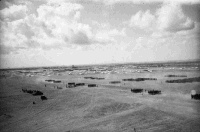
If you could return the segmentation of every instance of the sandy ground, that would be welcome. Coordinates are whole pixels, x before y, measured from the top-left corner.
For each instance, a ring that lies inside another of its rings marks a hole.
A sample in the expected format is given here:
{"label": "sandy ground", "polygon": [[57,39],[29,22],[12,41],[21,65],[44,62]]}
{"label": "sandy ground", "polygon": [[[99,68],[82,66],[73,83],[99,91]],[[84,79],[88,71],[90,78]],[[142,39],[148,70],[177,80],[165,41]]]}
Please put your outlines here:
{"label": "sandy ground", "polygon": [[[172,132],[200,132],[200,101],[190,99],[190,92],[192,89],[199,90],[200,83],[170,84],[164,83],[167,78],[163,76],[172,72],[159,73],[144,73],[120,75],[112,74],[114,75],[90,75],[92,76],[105,77],[105,80],[87,80],[83,78],[86,75],[70,75],[52,76],[48,77],[42,76],[29,77],[17,76],[1,78],[0,103],[0,132],[31,132],[35,131],[46,132],[53,132],[57,131],[62,132],[114,132]],[[120,84],[109,84],[109,81],[121,81],[121,79],[131,77],[155,77],[159,79],[156,81],[132,82],[123,82]],[[130,88],[139,88],[150,89],[160,89],[163,93],[160,95],[150,95],[146,93],[140,94],[131,93]],[[65,87],[66,83],[71,81],[77,82],[94,83],[100,85],[97,87],[91,87],[83,86],[69,89]],[[33,96],[30,94],[22,92],[22,88],[38,90],[42,91],[48,100],[41,101],[40,96]],[[61,84],[46,83],[44,79],[58,79],[63,80]],[[189,77],[197,76],[196,72],[186,72],[185,74]],[[62,89],[58,89],[54,86],[62,87]]]}

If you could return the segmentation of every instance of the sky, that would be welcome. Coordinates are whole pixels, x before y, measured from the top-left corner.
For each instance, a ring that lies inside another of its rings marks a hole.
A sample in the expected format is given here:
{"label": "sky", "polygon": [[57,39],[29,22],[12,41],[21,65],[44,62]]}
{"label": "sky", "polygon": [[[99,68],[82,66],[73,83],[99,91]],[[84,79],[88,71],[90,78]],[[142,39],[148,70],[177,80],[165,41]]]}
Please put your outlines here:
{"label": "sky", "polygon": [[45,66],[60,66],[90,64],[120,63],[141,62],[170,61],[200,59],[200,0],[0,0],[0,68],[28,67]]}

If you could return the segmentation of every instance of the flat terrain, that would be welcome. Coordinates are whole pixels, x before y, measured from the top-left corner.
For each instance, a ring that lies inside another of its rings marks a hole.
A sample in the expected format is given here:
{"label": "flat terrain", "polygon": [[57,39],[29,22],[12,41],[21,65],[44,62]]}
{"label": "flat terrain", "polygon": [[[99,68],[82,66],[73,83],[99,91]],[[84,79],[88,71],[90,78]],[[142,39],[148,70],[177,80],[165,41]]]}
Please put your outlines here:
{"label": "flat terrain", "polygon": [[[180,79],[192,77],[198,77],[200,72],[199,70],[176,70],[161,69],[151,72],[144,72],[109,74],[96,73],[96,74],[89,73],[85,74],[75,74],[75,69],[72,74],[69,72],[65,72],[58,74],[41,75],[37,74],[33,76],[28,76],[24,74],[18,74],[18,72],[11,72],[0,78],[0,84],[1,88],[0,93],[0,131],[3,132],[36,132],[53,132],[57,131],[62,132],[132,132],[181,132],[200,132],[200,100],[192,100],[190,96],[190,90],[196,90],[199,94],[200,90],[200,82],[184,83],[166,83],[166,80],[175,79]],[[142,88],[146,90],[154,89],[163,91],[158,95],[150,95],[146,92],[140,93],[132,93],[131,88]],[[42,91],[44,95],[49,99],[41,101],[40,96],[34,96],[30,94],[22,92],[22,89],[35,90]],[[138,77],[155,78],[158,80],[147,80],[139,82],[133,81],[122,81],[122,79],[131,78],[140,78]],[[67,82],[79,82],[86,83],[86,85],[73,88],[66,88]],[[61,83],[54,83],[46,82],[45,79],[50,79],[61,80]],[[87,87],[89,83],[98,84],[98,87]],[[104,78],[100,80],[96,79],[86,79],[83,77],[91,77]],[[183,76],[168,77],[166,75],[185,75]],[[109,83],[111,81],[120,81],[120,83],[113,84]]]}

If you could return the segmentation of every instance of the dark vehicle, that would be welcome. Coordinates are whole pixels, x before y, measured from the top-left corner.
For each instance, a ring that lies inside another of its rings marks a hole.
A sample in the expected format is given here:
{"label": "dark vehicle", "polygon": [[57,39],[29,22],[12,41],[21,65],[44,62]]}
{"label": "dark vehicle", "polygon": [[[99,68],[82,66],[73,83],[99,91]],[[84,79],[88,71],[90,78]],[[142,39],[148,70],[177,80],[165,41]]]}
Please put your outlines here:
{"label": "dark vehicle", "polygon": [[88,84],[88,87],[97,87],[97,85],[95,84]]}
{"label": "dark vehicle", "polygon": [[142,89],[136,88],[138,89],[131,89],[131,92],[136,93],[142,93],[143,91],[143,89]]}
{"label": "dark vehicle", "polygon": [[48,79],[50,80],[46,80],[44,81],[50,82],[54,82],[54,80]]}
{"label": "dark vehicle", "polygon": [[23,92],[26,93],[32,94],[34,96],[43,95],[43,92],[42,92],[38,90],[32,90],[22,89]]}
{"label": "dark vehicle", "polygon": [[73,82],[69,82],[71,83],[68,83],[66,87],[71,88],[77,87],[75,86],[77,85]]}
{"label": "dark vehicle", "polygon": [[113,84],[121,83],[121,81],[112,81],[108,83]]}
{"label": "dark vehicle", "polygon": [[43,95],[44,94],[40,91],[37,91],[37,90],[33,92],[32,95],[35,96],[39,95]]}
{"label": "dark vehicle", "polygon": [[76,86],[84,86],[86,84],[84,83],[76,83]]}
{"label": "dark vehicle", "polygon": [[194,94],[196,95],[191,95],[191,99],[193,99],[200,100],[200,94]]}
{"label": "dark vehicle", "polygon": [[47,100],[47,97],[43,95],[42,97],[41,95],[41,100]]}
{"label": "dark vehicle", "polygon": [[161,94],[161,91],[159,90],[150,90],[149,89],[148,94],[152,95]]}
{"label": "dark vehicle", "polygon": [[54,80],[53,83],[61,83],[61,81],[59,80]]}

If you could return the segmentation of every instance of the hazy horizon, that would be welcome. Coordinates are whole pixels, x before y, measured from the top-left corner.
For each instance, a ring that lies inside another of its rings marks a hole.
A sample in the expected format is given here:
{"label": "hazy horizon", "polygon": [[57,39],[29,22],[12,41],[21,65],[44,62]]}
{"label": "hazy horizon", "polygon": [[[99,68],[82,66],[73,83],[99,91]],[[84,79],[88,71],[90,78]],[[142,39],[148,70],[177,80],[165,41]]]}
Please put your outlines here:
{"label": "hazy horizon", "polygon": [[118,63],[131,63],[158,62],[177,61],[200,60],[200,19],[199,15],[200,7],[200,0],[154,0],[150,1],[142,0],[86,0],[84,1],[78,0],[6,0],[0,2],[0,21],[1,25],[0,58],[0,68],[11,68],[53,66],[88,65]]}
{"label": "hazy horizon", "polygon": [[148,64],[146,65],[151,64],[163,64],[178,63],[187,63],[200,62],[200,59],[194,59],[190,60],[182,60],[166,61],[160,61],[144,62],[129,62],[119,63],[121,62],[117,63],[103,63],[89,64],[85,64],[69,65],[56,65],[40,66],[36,66],[24,67],[26,66],[20,67],[10,67],[0,68],[0,69],[4,70],[2,69],[19,69],[34,68],[49,67],[71,67],[73,66],[78,67],[91,66],[95,66],[100,65],[98,66],[107,65],[127,65],[131,64],[129,65]]}

